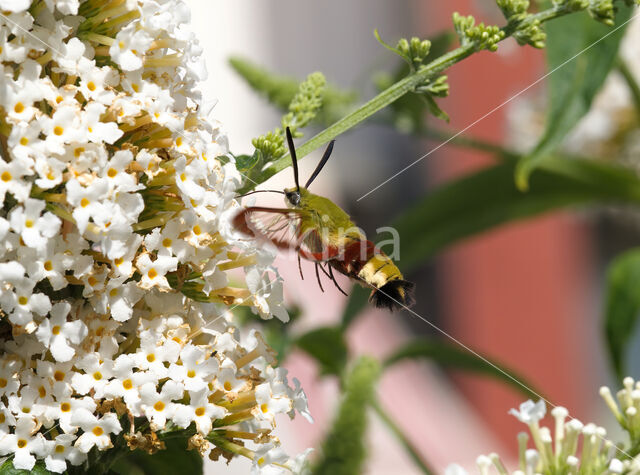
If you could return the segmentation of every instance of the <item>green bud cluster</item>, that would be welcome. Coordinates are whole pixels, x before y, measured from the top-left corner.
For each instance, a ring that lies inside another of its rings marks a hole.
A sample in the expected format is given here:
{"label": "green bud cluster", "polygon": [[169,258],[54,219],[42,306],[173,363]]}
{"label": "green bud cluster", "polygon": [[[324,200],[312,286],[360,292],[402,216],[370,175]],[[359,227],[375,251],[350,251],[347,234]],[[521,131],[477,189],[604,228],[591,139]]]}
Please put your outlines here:
{"label": "green bud cluster", "polygon": [[506,19],[510,22],[519,22],[523,20],[529,16],[528,10],[530,5],[529,0],[496,0],[496,3],[503,13]]}
{"label": "green bud cluster", "polygon": [[289,106],[289,111],[282,119],[282,130],[289,126],[294,137],[302,135],[298,133],[296,134],[297,129],[304,127],[316,116],[323,103],[323,99],[326,85],[326,80],[323,74],[318,71],[309,75],[305,81],[300,84],[299,90],[292,100]]}
{"label": "green bud cluster", "polygon": [[496,0],[496,3],[503,13],[508,22],[507,28],[512,29],[512,35],[520,45],[528,44],[536,48],[544,48],[546,40],[546,35],[542,28],[539,20],[527,21],[532,15],[528,12],[530,4],[529,0]]}
{"label": "green bud cluster", "polygon": [[289,126],[294,137],[299,137],[303,135],[297,130],[309,124],[315,117],[322,106],[326,84],[326,80],[323,74],[318,71],[309,75],[306,80],[302,82],[288,107],[289,112],[281,119],[281,128],[277,128],[273,131],[253,139],[252,143],[264,164],[271,160],[283,156],[286,152],[284,141],[284,130]]}
{"label": "green bud cluster", "polygon": [[590,4],[590,0],[552,0],[552,3],[557,7],[563,7],[571,11],[577,11],[584,10],[588,8]]}
{"label": "green bud cluster", "polygon": [[613,26],[615,23],[615,9],[613,4],[613,0],[592,0],[588,8],[589,14],[595,19],[609,26]]}
{"label": "green bud cluster", "polygon": [[498,48],[497,43],[505,37],[505,33],[497,26],[489,26],[482,23],[475,25],[475,19],[471,16],[463,16],[455,12],[453,18],[454,27],[463,46],[472,45],[476,51],[487,50],[494,52]]}
{"label": "green bud cluster", "polygon": [[412,37],[410,40],[403,38],[398,41],[396,48],[400,55],[416,70],[417,70],[428,55],[431,48],[431,42],[428,40],[421,40],[416,37]]}

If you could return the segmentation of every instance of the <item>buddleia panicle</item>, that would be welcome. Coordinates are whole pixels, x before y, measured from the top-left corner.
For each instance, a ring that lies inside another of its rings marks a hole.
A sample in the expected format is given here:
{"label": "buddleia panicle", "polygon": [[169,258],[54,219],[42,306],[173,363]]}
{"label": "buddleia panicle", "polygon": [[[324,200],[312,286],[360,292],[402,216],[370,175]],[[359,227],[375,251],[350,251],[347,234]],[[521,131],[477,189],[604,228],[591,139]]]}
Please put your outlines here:
{"label": "buddleia panicle", "polygon": [[326,80],[323,74],[318,71],[309,75],[305,81],[300,84],[299,91],[294,97],[289,106],[289,112],[282,119],[282,129],[290,128],[294,137],[298,137],[303,136],[296,130],[306,126],[314,119],[322,105],[326,84]]}
{"label": "buddleia panicle", "polygon": [[476,51],[484,50],[497,51],[497,43],[505,37],[505,33],[498,26],[488,26],[483,23],[475,25],[475,19],[471,16],[463,16],[455,11],[453,18],[454,27],[463,46],[473,46]]}
{"label": "buddleia panicle", "polygon": [[288,107],[289,112],[283,117],[281,123],[282,127],[252,140],[252,144],[261,155],[263,164],[280,157],[284,155],[286,151],[284,144],[284,135],[283,130],[289,126],[294,137],[301,137],[302,135],[298,129],[302,128],[309,124],[316,116],[322,106],[326,83],[326,79],[322,73],[316,72],[309,75],[299,86],[298,92],[295,94]]}
{"label": "buddleia panicle", "polygon": [[269,102],[282,109],[287,109],[292,99],[299,89],[299,82],[292,78],[277,75],[247,60],[237,57],[233,57],[229,59],[229,63],[234,70],[251,86],[251,88],[265,96]]}

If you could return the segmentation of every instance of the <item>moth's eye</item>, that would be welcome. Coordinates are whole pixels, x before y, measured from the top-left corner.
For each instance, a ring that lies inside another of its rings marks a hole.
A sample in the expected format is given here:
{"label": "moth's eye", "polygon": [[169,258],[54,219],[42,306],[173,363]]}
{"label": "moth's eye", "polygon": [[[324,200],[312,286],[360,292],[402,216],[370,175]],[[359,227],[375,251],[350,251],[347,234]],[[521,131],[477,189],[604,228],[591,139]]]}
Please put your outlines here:
{"label": "moth's eye", "polygon": [[288,200],[289,200],[292,205],[297,206],[300,202],[300,194],[296,192],[291,192],[286,195]]}

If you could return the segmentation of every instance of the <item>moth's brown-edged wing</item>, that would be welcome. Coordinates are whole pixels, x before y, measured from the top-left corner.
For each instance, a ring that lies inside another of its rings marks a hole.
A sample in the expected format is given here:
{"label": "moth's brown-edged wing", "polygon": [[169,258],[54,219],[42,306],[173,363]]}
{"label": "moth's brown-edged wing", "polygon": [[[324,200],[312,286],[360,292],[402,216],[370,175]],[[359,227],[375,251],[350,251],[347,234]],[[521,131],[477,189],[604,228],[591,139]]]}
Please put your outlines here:
{"label": "moth's brown-edged wing", "polygon": [[307,217],[304,210],[262,207],[248,207],[239,213],[233,220],[234,227],[243,233],[253,237],[268,240],[280,249],[287,249],[297,252],[306,259],[320,262],[336,258],[339,254],[339,249],[324,242],[318,229],[308,228],[303,232],[303,220]]}

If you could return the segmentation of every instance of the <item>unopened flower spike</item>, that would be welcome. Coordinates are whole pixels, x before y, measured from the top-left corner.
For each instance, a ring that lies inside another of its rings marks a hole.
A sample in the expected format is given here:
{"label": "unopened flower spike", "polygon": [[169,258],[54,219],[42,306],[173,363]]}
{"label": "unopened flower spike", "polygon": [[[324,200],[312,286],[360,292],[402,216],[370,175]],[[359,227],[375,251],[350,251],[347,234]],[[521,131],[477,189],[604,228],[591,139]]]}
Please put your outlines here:
{"label": "unopened flower spike", "polygon": [[453,18],[454,27],[457,33],[462,46],[473,46],[474,50],[478,51],[482,50],[497,51],[498,45],[496,44],[505,37],[505,32],[496,26],[488,26],[483,23],[476,25],[475,20],[473,16],[463,16],[454,11]]}
{"label": "unopened flower spike", "polygon": [[409,41],[405,38],[401,38],[398,42],[395,48],[383,41],[376,28],[374,32],[375,37],[379,43],[389,50],[400,56],[408,64],[412,71],[416,71],[423,63],[429,54],[431,49],[431,42],[428,40],[421,40],[416,37],[412,37]]}

